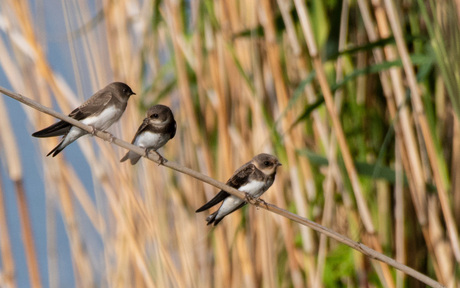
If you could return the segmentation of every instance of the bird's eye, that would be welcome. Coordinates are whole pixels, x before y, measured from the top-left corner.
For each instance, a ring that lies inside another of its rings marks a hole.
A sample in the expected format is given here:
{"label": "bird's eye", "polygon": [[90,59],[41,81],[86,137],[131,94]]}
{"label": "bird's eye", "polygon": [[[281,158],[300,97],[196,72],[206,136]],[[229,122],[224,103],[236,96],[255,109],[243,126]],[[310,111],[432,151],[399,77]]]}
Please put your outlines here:
{"label": "bird's eye", "polygon": [[156,113],[154,113],[153,116],[154,118],[158,118],[159,115]]}
{"label": "bird's eye", "polygon": [[268,161],[264,161],[263,165],[264,164],[266,166],[270,166],[270,162]]}

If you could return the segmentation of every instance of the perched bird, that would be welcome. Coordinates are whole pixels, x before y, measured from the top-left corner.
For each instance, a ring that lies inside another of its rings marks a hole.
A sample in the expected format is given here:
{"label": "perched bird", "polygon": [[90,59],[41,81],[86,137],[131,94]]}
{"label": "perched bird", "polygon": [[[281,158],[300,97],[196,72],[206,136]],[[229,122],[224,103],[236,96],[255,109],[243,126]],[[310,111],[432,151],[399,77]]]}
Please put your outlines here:
{"label": "perched bird", "polygon": [[[97,92],[80,106],[72,111],[68,116],[80,121],[85,124],[93,127],[93,131],[100,130],[102,131],[108,128],[121,117],[126,108],[130,96],[135,94],[127,84],[119,82],[113,82]],[[62,151],[67,146],[82,136],[89,133],[64,121],[60,121],[56,123],[32,134],[32,136],[41,138],[65,135],[56,147],[47,154],[47,156],[52,155],[54,157]]]}
{"label": "perched bird", "polygon": [[[246,193],[247,197],[258,198],[273,184],[275,177],[277,167],[282,165],[275,156],[263,153],[257,155],[250,161],[239,168],[231,177],[226,184],[236,189]],[[227,215],[233,212],[247,204],[247,202],[222,190],[207,203],[198,209],[196,213],[206,210],[222,201],[222,204],[217,211],[209,215],[206,219],[208,225],[212,224],[215,226]]]}
{"label": "perched bird", "polygon": [[[151,149],[159,156],[161,164],[164,162],[164,158],[156,151],[167,143],[171,139],[175,136],[176,130],[176,122],[172,112],[168,106],[162,105],[154,105],[147,112],[147,116],[138,129],[131,143],[142,148],[146,149],[146,156]],[[119,161],[123,162],[129,159],[132,165],[136,164],[142,156],[134,152],[130,151]]]}

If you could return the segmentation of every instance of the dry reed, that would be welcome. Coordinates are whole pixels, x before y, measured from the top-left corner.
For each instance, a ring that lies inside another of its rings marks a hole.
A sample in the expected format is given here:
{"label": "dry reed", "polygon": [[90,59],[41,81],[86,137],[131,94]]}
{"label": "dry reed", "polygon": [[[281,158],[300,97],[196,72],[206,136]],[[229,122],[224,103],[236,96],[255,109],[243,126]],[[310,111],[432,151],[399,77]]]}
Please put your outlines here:
{"label": "dry reed", "polygon": [[[417,13],[395,13],[408,7],[394,1],[345,1],[328,6],[322,1],[177,1],[105,1],[96,4],[85,1],[62,1],[52,13],[61,13],[67,35],[52,35],[35,24],[44,22],[36,8],[50,9],[41,1],[35,2],[7,0],[1,7],[0,64],[12,89],[47,107],[55,106],[67,113],[87,96],[114,79],[128,83],[138,95],[132,98],[121,121],[109,131],[116,136],[113,144],[82,138],[76,142],[90,170],[93,186],[89,189],[80,167],[75,167],[67,157],[68,150],[52,160],[42,157],[57,143],[57,139],[37,140],[39,168],[42,172],[47,202],[48,276],[51,288],[61,285],[57,260],[56,217],[60,217],[66,227],[76,287],[291,287],[377,286],[390,287],[412,286],[412,279],[398,273],[395,277],[387,264],[368,260],[363,255],[374,257],[403,269],[393,258],[450,287],[460,284],[455,272],[458,263],[459,193],[458,117],[444,93],[436,93],[436,109],[444,118],[434,121],[430,114],[430,102],[424,100],[432,90],[441,91],[450,79],[435,70],[422,81],[415,74],[424,69],[410,58],[421,54],[428,58],[431,54],[403,37],[409,17],[421,20]],[[205,226],[204,215],[193,211],[218,191],[201,180],[221,189],[229,188],[212,179],[226,180],[235,169],[259,152],[275,153],[283,164],[274,185],[263,197],[270,205],[240,209],[212,230]],[[161,152],[171,161],[164,166],[194,175],[201,181],[142,159],[136,167],[117,162],[125,151],[119,147],[143,151],[119,139],[131,139],[147,108],[158,102],[171,106],[178,123],[178,134]],[[21,165],[21,150],[15,151],[14,135],[6,113],[1,113],[2,161],[8,169],[8,179],[17,184],[19,194],[25,177]],[[75,78],[63,78],[59,69],[50,64],[46,43],[57,38],[69,45],[69,61]],[[14,255],[7,252],[11,246],[6,222],[0,221],[2,261],[1,282],[16,287]],[[379,162],[393,168],[394,179],[375,180],[357,166],[360,162],[372,163],[373,174],[380,169]],[[52,117],[24,108],[32,131],[51,124]],[[41,287],[41,282],[34,250],[27,251],[30,286]],[[367,41],[374,43],[393,35],[396,44],[382,44],[359,49],[356,55],[346,50]],[[33,236],[27,226],[26,199],[21,202],[27,246],[33,249]],[[362,72],[357,79],[348,77],[360,69],[387,64],[375,75]],[[394,137],[386,147],[376,130],[385,131],[394,128]],[[325,51],[337,44],[330,39],[337,39],[340,56],[327,61]],[[360,253],[345,249],[336,241],[327,241],[324,234],[356,248]],[[421,21],[411,21],[413,31],[425,31]],[[328,18],[339,10],[340,28]],[[323,98],[326,105],[307,110]],[[263,208],[285,216],[275,218]],[[108,134],[100,132],[97,136],[109,141]],[[337,90],[332,83],[346,82]],[[325,233],[318,237],[311,228]],[[368,246],[387,255],[375,254]],[[388,65],[399,58],[402,64]],[[306,219],[324,224],[326,229]],[[374,115],[384,115],[376,122]],[[387,155],[380,158],[380,149]]]}

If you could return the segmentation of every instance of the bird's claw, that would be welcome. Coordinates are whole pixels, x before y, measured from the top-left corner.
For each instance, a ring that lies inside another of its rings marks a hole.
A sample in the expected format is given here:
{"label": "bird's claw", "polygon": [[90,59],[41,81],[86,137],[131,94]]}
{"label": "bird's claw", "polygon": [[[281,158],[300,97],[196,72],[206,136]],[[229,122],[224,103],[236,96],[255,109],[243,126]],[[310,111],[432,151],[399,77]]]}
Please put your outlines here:
{"label": "bird's claw", "polygon": [[167,159],[166,159],[160,154],[156,151],[154,149],[154,152],[158,155],[159,159],[159,164],[158,164],[159,166],[162,165],[168,161]]}
{"label": "bird's claw", "polygon": [[269,207],[268,208],[268,203],[262,199],[261,198],[257,198],[254,205],[257,207],[260,207],[261,204],[263,204],[267,210]]}
{"label": "bird's claw", "polygon": [[151,149],[145,149],[145,155],[148,159],[148,155],[150,151],[151,150],[157,154],[159,163],[158,165],[160,165],[158,166],[162,165],[168,161],[167,159],[166,159],[160,154],[155,150]]}
{"label": "bird's claw", "polygon": [[92,128],[90,129],[92,129],[90,133],[92,135],[90,136],[95,136],[97,132],[97,130],[94,126],[90,125],[88,126]]}
{"label": "bird's claw", "polygon": [[[109,139],[105,141],[108,141],[109,143],[113,143],[115,137],[110,133],[105,131],[103,131],[109,135]],[[89,125],[92,129],[90,133],[92,135],[90,136],[95,136],[98,131],[94,126],[90,125]]]}
{"label": "bird's claw", "polygon": [[115,137],[110,133],[109,132],[105,132],[109,135],[109,139],[107,140],[109,143],[113,143]]}
{"label": "bird's claw", "polygon": [[253,196],[246,192],[245,193],[245,197],[244,197],[246,202],[250,203],[254,203],[253,202],[255,199]]}
{"label": "bird's claw", "polygon": [[253,196],[246,192],[245,193],[245,201],[252,204],[257,207],[260,207],[261,203],[262,205],[263,203],[268,210],[268,205],[263,199],[259,198],[257,198]]}

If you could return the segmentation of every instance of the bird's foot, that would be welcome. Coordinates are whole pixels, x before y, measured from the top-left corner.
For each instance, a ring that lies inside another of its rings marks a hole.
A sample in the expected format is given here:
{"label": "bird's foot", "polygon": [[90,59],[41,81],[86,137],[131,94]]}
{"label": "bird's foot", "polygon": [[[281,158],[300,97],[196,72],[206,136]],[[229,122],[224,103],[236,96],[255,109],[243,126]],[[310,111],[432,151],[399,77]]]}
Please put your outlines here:
{"label": "bird's foot", "polygon": [[157,154],[159,163],[158,165],[160,165],[158,166],[162,165],[168,161],[168,160],[164,158],[161,154],[159,154],[156,150],[150,149],[146,148],[148,149],[145,149],[145,156],[148,157],[148,153],[149,154],[151,150]]}
{"label": "bird's foot", "polygon": [[94,126],[90,125],[88,126],[91,127],[91,133],[90,131],[91,136],[95,136],[97,132],[97,130]]}
{"label": "bird's foot", "polygon": [[158,151],[152,150],[158,155],[159,159],[159,166],[162,165],[168,161],[168,160],[163,157],[162,155],[157,152]]}
{"label": "bird's foot", "polygon": [[113,142],[115,138],[111,133],[107,132],[105,132],[109,135],[109,139],[107,140],[109,143],[113,143]]}
{"label": "bird's foot", "polygon": [[260,207],[262,203],[264,205],[267,210],[268,210],[269,206],[268,208],[268,203],[262,199],[261,198],[257,198],[255,201],[254,205],[257,207]]}
{"label": "bird's foot", "polygon": [[246,192],[245,193],[245,201],[252,204],[257,207],[260,207],[262,203],[268,210],[268,205],[263,199],[259,198],[257,198],[253,196]]}
{"label": "bird's foot", "polygon": [[253,201],[255,201],[255,198],[253,196],[246,192],[244,192],[245,194],[244,200],[249,203],[253,204]]}

